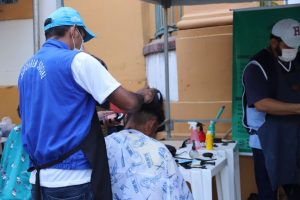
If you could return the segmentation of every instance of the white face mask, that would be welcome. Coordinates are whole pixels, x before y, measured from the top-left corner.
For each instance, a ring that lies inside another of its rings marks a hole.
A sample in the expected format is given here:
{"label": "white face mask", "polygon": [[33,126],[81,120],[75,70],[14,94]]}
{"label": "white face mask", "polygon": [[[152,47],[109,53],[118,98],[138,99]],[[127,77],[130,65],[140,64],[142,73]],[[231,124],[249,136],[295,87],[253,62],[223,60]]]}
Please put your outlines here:
{"label": "white face mask", "polygon": [[84,50],[84,46],[83,45],[84,41],[82,37],[80,31],[79,33],[78,29],[76,29],[79,34],[81,38],[81,42],[80,49],[76,48],[75,43],[73,36],[72,35],[73,46],[73,50],[76,51],[83,51]]}
{"label": "white face mask", "polygon": [[296,57],[298,50],[299,49],[282,49],[282,55],[277,57],[279,58],[279,59],[285,62],[289,62],[294,60]]}

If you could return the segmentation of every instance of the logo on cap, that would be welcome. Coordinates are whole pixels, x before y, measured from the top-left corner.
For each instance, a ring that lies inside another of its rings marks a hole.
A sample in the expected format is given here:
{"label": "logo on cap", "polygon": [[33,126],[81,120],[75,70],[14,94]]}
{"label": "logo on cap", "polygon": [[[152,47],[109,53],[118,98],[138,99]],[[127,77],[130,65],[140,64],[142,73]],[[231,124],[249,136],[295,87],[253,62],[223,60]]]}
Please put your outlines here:
{"label": "logo on cap", "polygon": [[72,22],[80,22],[81,20],[79,17],[75,16],[74,15],[71,19]]}
{"label": "logo on cap", "polygon": [[294,31],[294,36],[300,36],[300,26],[295,26],[293,27]]}

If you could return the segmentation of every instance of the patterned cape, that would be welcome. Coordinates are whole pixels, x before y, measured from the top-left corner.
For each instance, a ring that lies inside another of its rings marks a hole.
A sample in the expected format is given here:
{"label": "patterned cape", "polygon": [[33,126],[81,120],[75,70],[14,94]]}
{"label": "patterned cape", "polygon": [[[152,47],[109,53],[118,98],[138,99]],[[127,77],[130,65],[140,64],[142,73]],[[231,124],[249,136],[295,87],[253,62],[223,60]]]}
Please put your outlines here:
{"label": "patterned cape", "polygon": [[131,129],[126,129],[119,132],[111,134],[105,138],[111,178],[113,197],[116,200],[128,200],[133,199],[146,200],[192,200],[193,198],[172,156],[164,144],[147,136],[139,131]]}
{"label": "patterned cape", "polygon": [[28,154],[24,150],[22,145],[21,134],[21,126],[17,126],[12,129],[6,141],[1,159],[0,174],[1,174],[0,181],[0,200],[6,200],[15,199],[24,200],[31,199],[31,185],[29,182],[30,173],[26,171],[29,167],[29,158]]}

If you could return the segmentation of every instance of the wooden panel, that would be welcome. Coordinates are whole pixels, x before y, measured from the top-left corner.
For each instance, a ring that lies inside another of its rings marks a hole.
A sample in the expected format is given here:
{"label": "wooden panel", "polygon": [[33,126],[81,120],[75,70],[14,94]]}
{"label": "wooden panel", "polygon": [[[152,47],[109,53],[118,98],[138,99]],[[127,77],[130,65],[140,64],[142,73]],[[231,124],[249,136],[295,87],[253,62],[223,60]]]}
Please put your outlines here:
{"label": "wooden panel", "polygon": [[0,4],[0,20],[8,20],[25,19],[30,19],[33,17],[32,10],[32,0],[18,0],[18,2],[13,4]]}
{"label": "wooden panel", "polygon": [[253,157],[251,156],[240,156],[240,173],[241,195],[241,199],[243,200],[248,199],[249,195],[252,193],[257,193],[257,187],[256,189],[254,170]]}

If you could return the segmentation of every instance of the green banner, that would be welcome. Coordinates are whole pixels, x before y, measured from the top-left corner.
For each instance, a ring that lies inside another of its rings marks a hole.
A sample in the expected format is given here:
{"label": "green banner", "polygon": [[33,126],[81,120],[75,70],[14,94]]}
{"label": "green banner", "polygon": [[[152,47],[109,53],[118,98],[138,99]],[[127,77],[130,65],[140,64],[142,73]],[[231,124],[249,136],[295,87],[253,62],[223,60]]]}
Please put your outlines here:
{"label": "green banner", "polygon": [[239,142],[240,152],[252,152],[248,145],[248,140],[249,136],[242,124],[242,118],[243,114],[242,105],[242,95],[243,91],[242,80],[242,73],[251,56],[252,56],[263,48],[267,47],[269,43],[270,33],[273,25],[278,21],[285,18],[291,18],[300,21],[300,5],[295,5],[291,6],[279,6],[238,10],[234,10],[233,17],[233,82],[232,113],[232,131],[233,139]]}

